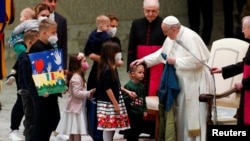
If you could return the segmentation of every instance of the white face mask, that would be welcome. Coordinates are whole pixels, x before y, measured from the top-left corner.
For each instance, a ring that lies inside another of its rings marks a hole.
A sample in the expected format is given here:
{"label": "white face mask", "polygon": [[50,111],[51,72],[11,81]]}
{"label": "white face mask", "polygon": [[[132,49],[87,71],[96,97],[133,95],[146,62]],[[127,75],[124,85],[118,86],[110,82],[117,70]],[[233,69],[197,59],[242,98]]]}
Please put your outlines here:
{"label": "white face mask", "polygon": [[114,37],[115,36],[117,31],[117,27],[110,27],[109,32],[108,30],[108,34],[110,37]]}
{"label": "white face mask", "polygon": [[49,44],[50,42],[54,48],[57,48],[57,44],[58,38],[56,35],[51,35],[53,36],[49,36],[48,40]]}
{"label": "white face mask", "polygon": [[47,17],[41,16],[39,17],[38,18],[38,22],[40,22],[45,19],[47,19]]}
{"label": "white face mask", "polygon": [[121,60],[122,58],[122,53],[120,52],[116,54],[115,57],[115,61],[117,62]]}

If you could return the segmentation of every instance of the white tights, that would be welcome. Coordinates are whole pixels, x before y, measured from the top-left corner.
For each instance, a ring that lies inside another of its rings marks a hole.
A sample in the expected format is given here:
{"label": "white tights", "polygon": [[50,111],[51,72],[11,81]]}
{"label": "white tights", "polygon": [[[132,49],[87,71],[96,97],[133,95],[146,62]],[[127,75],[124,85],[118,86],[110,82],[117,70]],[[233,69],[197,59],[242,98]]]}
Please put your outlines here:
{"label": "white tights", "polygon": [[113,141],[114,131],[103,131],[103,137],[104,141]]}

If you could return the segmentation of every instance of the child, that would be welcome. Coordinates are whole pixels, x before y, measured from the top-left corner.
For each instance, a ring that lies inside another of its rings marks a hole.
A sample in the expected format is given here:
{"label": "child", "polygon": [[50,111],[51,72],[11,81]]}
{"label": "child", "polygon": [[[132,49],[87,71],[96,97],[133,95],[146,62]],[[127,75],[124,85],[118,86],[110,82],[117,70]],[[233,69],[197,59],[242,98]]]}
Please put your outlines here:
{"label": "child", "polygon": [[[14,29],[9,40],[9,44],[10,48],[14,48],[13,49],[17,54],[18,56],[24,52],[25,52],[26,48],[23,42],[23,36],[26,31],[30,30],[34,30],[38,31],[38,25],[40,21],[48,17],[47,16],[47,15],[37,17],[37,14],[40,14],[40,12],[46,13],[44,11],[46,11],[46,12],[50,10],[48,6],[43,6],[43,11],[37,11],[37,12],[31,8],[29,7],[22,10],[20,14],[20,24],[14,28]],[[16,71],[17,67],[17,61],[12,68],[12,69],[7,77],[7,79],[5,82],[5,84],[10,85],[14,82],[15,78]]]}
{"label": "child", "polygon": [[110,41],[110,37],[107,32],[109,29],[110,25],[110,21],[108,17],[103,15],[101,15],[97,17],[96,20],[97,29],[96,29],[90,34],[85,46],[84,50],[84,54],[94,61],[93,67],[92,67],[88,81],[88,89],[91,89],[96,87],[97,81],[96,77],[97,71],[97,65],[100,60],[100,56],[102,44],[107,41]]}
{"label": "child", "polygon": [[97,79],[98,77],[97,102],[97,129],[99,130],[103,130],[103,140],[105,141],[109,141],[113,140],[113,138],[115,130],[125,130],[130,128],[130,125],[127,113],[122,94],[121,93],[121,87],[116,66],[116,62],[121,58],[117,56],[120,50],[119,51],[119,46],[117,43],[109,41],[110,42],[105,42],[102,47],[99,66],[98,67],[98,72]]}
{"label": "child", "polygon": [[146,94],[144,86],[144,84],[140,82],[143,80],[144,76],[145,66],[141,64],[137,65],[135,65],[130,67],[129,72],[130,80],[125,84],[124,88],[131,91],[135,92],[137,95],[137,97],[135,98],[131,98],[126,95],[124,95],[124,99],[126,103],[126,106],[128,113],[130,121],[131,128],[128,130],[127,131],[127,141],[137,141],[141,132],[140,126],[141,128],[143,124],[143,118],[147,116],[147,112],[146,102],[145,97],[146,99]]}
{"label": "child", "polygon": [[33,103],[34,105],[34,100],[30,92],[29,91],[29,84],[33,81],[31,75],[29,74],[32,74],[31,70],[31,66],[30,61],[28,55],[29,50],[33,43],[37,41],[38,37],[38,31],[33,30],[29,30],[24,33],[24,42],[27,48],[25,52],[19,55],[18,60],[18,73],[17,71],[18,77],[17,82],[19,86],[19,88],[18,93],[21,95],[23,106],[25,118],[24,127],[25,127],[24,132],[25,140],[28,141],[33,140],[31,139],[32,137],[31,135],[32,131],[32,126],[34,126],[34,108]]}
{"label": "child", "polygon": [[[96,21],[97,29],[91,32],[87,41],[84,49],[84,53],[89,59],[93,60],[93,64],[87,81],[87,89],[89,90],[97,87],[97,75],[98,63],[100,60],[100,56],[101,52],[102,44],[107,41],[110,41],[110,37],[107,32],[109,30],[110,24],[110,19],[106,16],[102,15],[98,15],[100,16],[97,16]],[[93,140],[102,140],[102,132],[96,129],[96,104],[96,99],[92,100],[94,101],[87,101],[87,108],[90,109],[94,109],[92,110],[87,110],[88,124],[89,128],[89,133]]]}
{"label": "child", "polygon": [[81,53],[78,53],[80,54],[74,56],[70,56],[69,61],[69,65],[66,79],[68,88],[67,95],[67,102],[65,110],[56,130],[57,132],[65,134],[69,134],[69,141],[81,141],[81,136],[82,134],[86,134],[86,126],[83,115],[82,109],[83,99],[88,98],[92,98],[93,95],[95,91],[95,88],[88,91],[87,92],[86,85],[86,81],[84,75],[88,68],[88,64],[87,64],[85,56]]}
{"label": "child", "polygon": [[[53,130],[54,132],[60,119],[60,112],[58,102],[58,96],[61,96],[61,93],[55,94],[50,95],[46,94],[43,96],[39,96],[34,82],[33,80],[30,86],[30,91],[35,98],[35,121],[34,136],[34,140],[39,141],[48,141]],[[49,50],[54,48],[50,42],[49,41],[50,38],[57,38],[57,23],[54,21],[50,19],[46,18],[39,23],[39,39],[34,43],[30,49],[30,53],[32,53],[44,51]]]}
{"label": "child", "polygon": [[[11,113],[10,127],[11,131],[9,135],[9,139],[12,140],[21,140],[19,132],[19,127],[22,121],[24,114],[23,108],[23,104],[22,99],[20,94],[16,94],[17,96],[17,98],[12,108]],[[16,80],[17,91],[18,89],[19,91],[18,76],[18,59],[17,59],[5,82],[5,84],[10,85]],[[22,30],[23,30],[21,34],[22,35],[26,32],[24,31],[31,31],[27,29],[35,30],[37,33],[38,28],[38,24],[34,29],[34,24],[31,24],[37,19],[31,19],[33,20],[26,20],[20,24],[20,28],[19,29],[19,25],[15,28]],[[48,16],[49,14],[49,7],[46,5],[45,4],[43,9],[36,10],[36,14],[40,15],[37,17],[45,16],[47,12]],[[20,35],[20,44],[18,41],[17,45],[22,48],[22,47],[26,49],[25,42],[24,44],[23,40]],[[26,14],[25,12],[34,14],[34,12],[29,8],[23,10],[21,15],[25,15]],[[21,26],[24,24],[25,26]],[[29,21],[31,22],[29,23],[28,21]],[[30,24],[31,28],[29,26]],[[27,27],[26,24],[28,25]],[[26,27],[24,28],[21,27]],[[15,31],[14,29],[14,31],[13,34]],[[20,56],[22,53],[19,55]]]}
{"label": "child", "polygon": [[16,26],[12,32],[9,42],[10,47],[14,49],[15,52],[19,55],[24,52],[25,52],[26,49],[23,43],[23,35],[25,31],[30,30],[37,30],[38,32],[38,20],[36,18],[36,13],[32,8],[28,7],[28,8],[23,9],[20,14],[20,23],[17,27]]}

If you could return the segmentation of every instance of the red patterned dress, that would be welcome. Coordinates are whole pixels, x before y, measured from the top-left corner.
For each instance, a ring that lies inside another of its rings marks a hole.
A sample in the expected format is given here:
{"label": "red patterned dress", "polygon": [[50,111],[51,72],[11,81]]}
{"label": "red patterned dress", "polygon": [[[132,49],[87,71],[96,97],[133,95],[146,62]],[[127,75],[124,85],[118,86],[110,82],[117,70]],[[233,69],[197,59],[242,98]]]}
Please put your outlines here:
{"label": "red patterned dress", "polygon": [[[116,70],[115,76],[116,74],[115,80],[112,74],[112,70],[110,68],[106,67],[102,70],[100,77],[97,90],[97,129],[100,130],[114,131],[117,130],[125,130],[130,128],[130,125],[128,116],[123,97],[121,93],[121,87],[117,72]],[[120,113],[116,114],[114,110],[114,106],[108,96],[106,92],[109,88],[110,89],[112,90],[116,99],[119,104],[120,108]]]}

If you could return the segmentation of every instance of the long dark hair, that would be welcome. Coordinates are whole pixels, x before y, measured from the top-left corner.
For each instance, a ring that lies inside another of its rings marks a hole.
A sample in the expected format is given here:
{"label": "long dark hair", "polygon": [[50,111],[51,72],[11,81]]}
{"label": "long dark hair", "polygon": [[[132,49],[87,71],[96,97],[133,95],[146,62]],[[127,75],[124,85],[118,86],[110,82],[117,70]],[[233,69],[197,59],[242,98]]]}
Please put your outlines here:
{"label": "long dark hair", "polygon": [[104,67],[107,67],[111,69],[112,71],[112,78],[113,80],[117,79],[116,72],[114,67],[115,63],[115,54],[121,51],[120,50],[120,49],[118,44],[114,42],[110,41],[106,41],[108,42],[103,43],[101,51],[100,60],[99,64],[98,65],[98,80],[99,82],[100,74],[101,72]]}
{"label": "long dark hair", "polygon": [[78,73],[82,78],[84,83],[86,83],[85,76],[85,72],[82,70],[81,65],[81,60],[78,60],[77,57],[78,54],[74,54],[76,55],[71,55],[69,56],[69,60],[68,69],[66,77],[66,83],[69,88],[69,83],[74,73]]}

